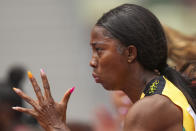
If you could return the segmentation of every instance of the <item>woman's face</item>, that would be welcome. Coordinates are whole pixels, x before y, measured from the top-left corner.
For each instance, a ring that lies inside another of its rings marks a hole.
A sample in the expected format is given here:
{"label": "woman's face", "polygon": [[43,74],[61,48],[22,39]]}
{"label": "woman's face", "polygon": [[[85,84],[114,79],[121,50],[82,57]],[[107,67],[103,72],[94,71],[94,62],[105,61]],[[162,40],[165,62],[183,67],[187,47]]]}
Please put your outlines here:
{"label": "woman's face", "polygon": [[121,44],[117,39],[109,37],[107,30],[102,27],[98,26],[96,26],[92,29],[91,36],[90,45],[91,45],[93,53],[92,54],[92,58],[90,62],[90,66],[94,69],[92,74],[94,78],[97,83],[101,83],[105,89],[112,90],[121,89],[124,87],[122,87],[124,80],[126,80],[127,73],[128,69],[128,64],[127,59],[128,57],[126,51],[127,51],[126,47]]}

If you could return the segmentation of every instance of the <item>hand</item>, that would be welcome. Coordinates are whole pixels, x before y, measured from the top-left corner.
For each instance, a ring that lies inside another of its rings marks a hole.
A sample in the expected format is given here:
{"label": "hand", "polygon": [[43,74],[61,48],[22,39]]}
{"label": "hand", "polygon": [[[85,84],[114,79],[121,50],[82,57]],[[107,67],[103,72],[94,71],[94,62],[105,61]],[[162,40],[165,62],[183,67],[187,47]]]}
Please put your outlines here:
{"label": "hand", "polygon": [[28,72],[28,76],[31,82],[35,92],[38,100],[36,101],[34,100],[19,89],[13,88],[16,93],[27,102],[31,105],[32,105],[34,109],[30,109],[21,107],[13,107],[14,111],[15,110],[29,114],[36,118],[39,123],[45,130],[50,131],[69,131],[69,130],[66,125],[66,114],[67,106],[69,98],[75,87],[72,88],[67,91],[64,95],[63,99],[59,103],[55,102],[51,95],[49,83],[46,75],[42,69],[41,70],[41,76],[44,89],[44,96],[43,96],[39,86],[36,81],[36,80],[32,74],[30,73],[32,72]]}

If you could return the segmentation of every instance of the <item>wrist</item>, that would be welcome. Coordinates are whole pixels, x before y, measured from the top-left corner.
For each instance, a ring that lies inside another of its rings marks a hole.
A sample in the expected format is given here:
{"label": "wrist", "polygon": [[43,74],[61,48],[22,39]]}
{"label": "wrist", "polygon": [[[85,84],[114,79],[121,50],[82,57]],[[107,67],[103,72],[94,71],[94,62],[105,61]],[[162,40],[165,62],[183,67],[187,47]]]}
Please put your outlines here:
{"label": "wrist", "polygon": [[53,128],[49,131],[69,131],[71,130],[67,127],[64,127],[60,128]]}
{"label": "wrist", "polygon": [[54,126],[50,127],[52,126],[48,127],[49,128],[45,131],[70,131],[70,129],[64,124],[63,124],[56,126]]}

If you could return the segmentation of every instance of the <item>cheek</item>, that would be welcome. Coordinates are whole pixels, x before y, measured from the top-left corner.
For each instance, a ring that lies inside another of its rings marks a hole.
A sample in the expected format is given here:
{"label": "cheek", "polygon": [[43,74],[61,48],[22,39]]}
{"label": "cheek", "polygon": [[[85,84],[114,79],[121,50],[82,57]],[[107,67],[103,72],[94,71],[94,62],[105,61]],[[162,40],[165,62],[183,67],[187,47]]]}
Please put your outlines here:
{"label": "cheek", "polygon": [[109,55],[109,54],[107,55],[100,60],[99,63],[100,68],[99,68],[101,72],[105,77],[110,77],[107,79],[113,80],[111,79],[115,80],[118,79],[123,76],[126,72],[127,64],[124,57],[119,54],[113,55],[115,54]]}

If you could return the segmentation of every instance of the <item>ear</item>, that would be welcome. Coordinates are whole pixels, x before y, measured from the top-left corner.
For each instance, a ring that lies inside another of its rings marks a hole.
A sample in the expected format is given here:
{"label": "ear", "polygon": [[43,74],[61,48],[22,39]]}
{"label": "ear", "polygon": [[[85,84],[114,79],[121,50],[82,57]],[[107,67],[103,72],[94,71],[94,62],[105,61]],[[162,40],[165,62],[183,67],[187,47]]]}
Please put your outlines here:
{"label": "ear", "polygon": [[133,62],[136,58],[137,56],[137,48],[133,45],[131,45],[127,47],[127,50],[128,62],[129,63]]}

